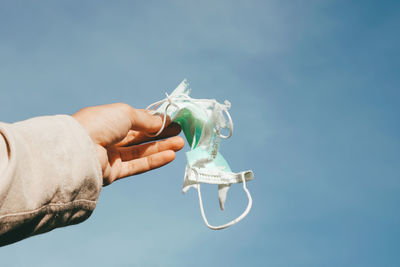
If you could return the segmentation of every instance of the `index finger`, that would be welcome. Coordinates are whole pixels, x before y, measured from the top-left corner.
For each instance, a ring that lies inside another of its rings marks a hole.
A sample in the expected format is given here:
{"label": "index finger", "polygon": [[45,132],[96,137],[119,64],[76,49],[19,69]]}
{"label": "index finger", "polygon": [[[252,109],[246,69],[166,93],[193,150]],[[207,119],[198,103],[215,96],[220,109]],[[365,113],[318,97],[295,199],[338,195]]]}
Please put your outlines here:
{"label": "index finger", "polygon": [[[139,131],[143,131],[147,133],[154,133],[158,132],[161,128],[163,123],[163,119],[162,116],[156,115],[152,115],[147,111],[143,109],[136,109],[128,105],[124,106],[124,107],[131,122],[131,129],[134,130]],[[170,122],[170,120],[168,116],[164,127],[168,125]]]}

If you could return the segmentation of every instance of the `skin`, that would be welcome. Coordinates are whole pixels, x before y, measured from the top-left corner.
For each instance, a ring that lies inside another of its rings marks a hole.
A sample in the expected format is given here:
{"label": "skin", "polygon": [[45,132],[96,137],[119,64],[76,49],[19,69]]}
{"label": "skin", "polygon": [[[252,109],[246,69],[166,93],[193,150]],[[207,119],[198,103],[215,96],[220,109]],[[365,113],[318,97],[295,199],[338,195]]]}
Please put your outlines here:
{"label": "skin", "polygon": [[162,126],[162,117],[150,114],[144,110],[134,108],[127,104],[121,103],[110,104],[84,108],[72,115],[86,130],[96,146],[98,157],[102,168],[103,176],[103,184],[108,185],[119,179],[129,176],[138,174],[161,167],[171,162],[175,159],[175,152],[183,148],[184,144],[183,138],[177,136],[181,130],[179,124],[171,123],[167,120],[167,125],[161,134],[156,137],[150,137],[147,135],[158,132]]}

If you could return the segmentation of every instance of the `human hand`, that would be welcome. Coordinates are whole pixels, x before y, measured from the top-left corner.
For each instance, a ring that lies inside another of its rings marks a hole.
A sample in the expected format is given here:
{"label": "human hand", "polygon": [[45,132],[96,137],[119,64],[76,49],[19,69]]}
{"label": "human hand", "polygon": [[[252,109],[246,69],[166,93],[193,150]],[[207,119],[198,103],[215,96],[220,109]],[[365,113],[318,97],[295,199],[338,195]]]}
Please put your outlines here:
{"label": "human hand", "polygon": [[[118,179],[152,170],[167,164],[175,159],[175,152],[183,148],[184,144],[183,138],[177,136],[181,130],[179,125],[174,123],[168,125],[158,137],[148,137],[145,133],[149,134],[157,132],[162,127],[162,118],[159,116],[150,115],[147,111],[139,109],[135,109],[129,105],[121,103],[111,104],[84,108],[72,115],[86,130],[93,141],[95,143],[103,173],[103,184],[108,185]],[[159,140],[166,137],[167,139]]]}

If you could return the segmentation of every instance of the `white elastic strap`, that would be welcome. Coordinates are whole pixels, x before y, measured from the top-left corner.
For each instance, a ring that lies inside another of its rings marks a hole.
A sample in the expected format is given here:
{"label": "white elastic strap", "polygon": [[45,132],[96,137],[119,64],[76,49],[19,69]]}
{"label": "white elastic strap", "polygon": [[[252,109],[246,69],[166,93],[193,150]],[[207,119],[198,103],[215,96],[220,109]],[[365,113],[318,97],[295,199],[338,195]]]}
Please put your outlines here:
{"label": "white elastic strap", "polygon": [[[229,130],[230,130],[229,134],[225,136],[225,135],[220,134],[220,131],[216,131],[216,133],[220,138],[227,139],[231,137],[233,133],[233,122],[229,112],[228,113],[228,109],[231,107],[231,103],[227,100],[224,101],[225,105],[222,109],[225,113],[226,114],[229,121],[230,126]],[[220,105],[222,105],[217,102],[215,101],[216,104]]]}
{"label": "white elastic strap", "polygon": [[163,121],[162,125],[160,129],[157,133],[153,134],[145,133],[147,136],[151,137],[155,137],[159,135],[164,129],[166,124],[167,114],[168,108],[171,106],[178,106],[174,103],[173,103],[169,95],[166,92],[166,99],[163,100],[150,105],[145,109],[148,110],[151,108],[155,108],[161,104],[167,101],[169,102],[164,111],[163,117]]}
{"label": "white elastic strap", "polygon": [[209,224],[204,211],[201,194],[200,188],[200,184],[197,184],[198,195],[200,208],[201,214],[204,221],[207,226],[208,227],[213,230],[220,230],[226,228],[235,224],[243,219],[249,212],[252,206],[252,198],[246,186],[246,182],[245,180],[244,173],[242,173],[241,178],[242,178],[243,188],[247,195],[248,199],[248,204],[244,212],[239,216],[235,219],[223,225],[217,226],[213,226]]}

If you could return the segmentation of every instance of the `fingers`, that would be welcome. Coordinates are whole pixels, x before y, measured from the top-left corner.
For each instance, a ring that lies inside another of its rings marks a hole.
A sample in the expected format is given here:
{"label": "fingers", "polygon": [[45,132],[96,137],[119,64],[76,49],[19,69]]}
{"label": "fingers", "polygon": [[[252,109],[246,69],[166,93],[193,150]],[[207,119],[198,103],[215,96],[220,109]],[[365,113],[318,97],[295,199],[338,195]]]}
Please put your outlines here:
{"label": "fingers", "polygon": [[163,132],[159,135],[155,137],[150,137],[144,133],[139,131],[130,130],[125,138],[117,144],[115,145],[119,147],[126,146],[135,145],[151,141],[153,141],[178,135],[181,131],[181,127],[176,123],[171,123],[171,124],[167,126]]}
{"label": "fingers", "polygon": [[118,147],[122,161],[129,161],[131,160],[149,156],[160,152],[170,150],[174,151],[178,151],[184,147],[184,139],[178,136],[176,136],[164,140],[138,145],[127,147]]}
{"label": "fingers", "polygon": [[168,150],[156,153],[149,156],[124,162],[121,163],[120,177],[117,179],[133,175],[138,174],[151,170],[161,167],[169,163],[175,159],[175,152],[171,150]]}
{"label": "fingers", "polygon": [[[148,111],[141,109],[136,109],[127,104],[121,104],[120,107],[125,111],[129,118],[131,122],[131,129],[134,130],[139,131],[143,131],[147,133],[155,133],[159,131],[162,126],[163,122],[163,117],[158,115],[151,115]],[[166,125],[168,125],[170,121],[171,120],[167,117]]]}

